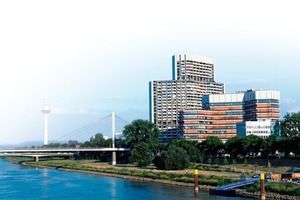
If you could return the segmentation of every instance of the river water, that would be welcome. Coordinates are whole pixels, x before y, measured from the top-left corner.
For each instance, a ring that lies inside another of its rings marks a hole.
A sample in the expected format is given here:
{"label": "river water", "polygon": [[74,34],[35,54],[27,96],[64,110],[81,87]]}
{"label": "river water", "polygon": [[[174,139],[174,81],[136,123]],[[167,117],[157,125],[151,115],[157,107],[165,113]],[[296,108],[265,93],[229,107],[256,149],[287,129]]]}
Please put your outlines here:
{"label": "river water", "polygon": [[122,199],[130,200],[134,199],[143,200],[151,199],[156,200],[166,200],[170,199],[175,200],[189,199],[192,200],[196,199],[215,200],[249,200],[253,198],[231,197],[227,197],[211,195],[205,191],[199,191],[198,198],[194,196],[193,188],[180,187],[156,183],[151,183],[134,181],[118,178],[72,172],[68,172],[51,169],[41,169],[24,166],[6,161],[0,158],[0,199],[11,200],[25,200],[29,199],[36,200],[40,199],[67,200],[101,199],[105,200],[107,199],[124,200]]}

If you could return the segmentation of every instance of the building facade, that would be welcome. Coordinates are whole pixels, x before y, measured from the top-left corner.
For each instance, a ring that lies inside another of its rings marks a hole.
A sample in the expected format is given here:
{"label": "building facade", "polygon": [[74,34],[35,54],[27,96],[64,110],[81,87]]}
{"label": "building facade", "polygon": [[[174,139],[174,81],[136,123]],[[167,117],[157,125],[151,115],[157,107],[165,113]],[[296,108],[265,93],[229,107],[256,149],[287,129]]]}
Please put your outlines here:
{"label": "building facade", "polygon": [[177,138],[182,138],[182,134],[178,125],[180,110],[198,110],[202,109],[202,96],[208,94],[220,94],[224,93],[224,84],[215,82],[214,77],[214,66],[213,59],[200,56],[188,55],[174,55],[172,58],[172,80],[156,81],[151,81],[149,84],[149,99],[150,121],[154,123],[162,132],[160,139],[161,142],[167,142]]}
{"label": "building facade", "polygon": [[202,141],[211,136],[216,136],[222,140],[226,140],[237,135],[237,123],[247,121],[269,121],[271,125],[269,127],[277,121],[280,117],[280,112],[279,105],[280,95],[279,91],[267,90],[249,90],[245,92],[239,92],[232,94],[212,94],[203,96],[202,101],[202,110],[183,110],[180,112],[179,123],[179,128],[182,134],[182,137],[188,139]]}
{"label": "building facade", "polygon": [[263,121],[246,121],[240,122],[236,124],[237,130],[237,135],[241,137],[245,137],[252,134],[260,137],[265,138],[269,137],[273,131],[272,132],[273,127],[271,121],[269,120],[265,120]]}

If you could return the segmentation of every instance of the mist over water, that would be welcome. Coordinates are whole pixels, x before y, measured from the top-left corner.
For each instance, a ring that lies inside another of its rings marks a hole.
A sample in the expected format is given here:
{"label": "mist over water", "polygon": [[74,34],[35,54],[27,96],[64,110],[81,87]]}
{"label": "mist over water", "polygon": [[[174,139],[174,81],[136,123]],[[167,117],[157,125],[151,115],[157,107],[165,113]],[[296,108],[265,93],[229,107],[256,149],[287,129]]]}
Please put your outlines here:
{"label": "mist over water", "polygon": [[[41,169],[23,166],[0,159],[0,199],[11,200],[21,199],[24,200],[30,199],[34,200],[41,199],[70,199],[74,200],[91,199],[138,199],[140,200],[153,199],[157,200],[162,199],[182,200],[183,199],[195,199],[194,196],[193,188],[178,187],[164,184],[130,181],[125,179],[88,174],[62,171],[51,169]],[[222,200],[228,200],[232,199],[236,200],[240,200],[253,199],[237,197],[235,198],[210,195],[208,192],[200,191],[197,199]]]}

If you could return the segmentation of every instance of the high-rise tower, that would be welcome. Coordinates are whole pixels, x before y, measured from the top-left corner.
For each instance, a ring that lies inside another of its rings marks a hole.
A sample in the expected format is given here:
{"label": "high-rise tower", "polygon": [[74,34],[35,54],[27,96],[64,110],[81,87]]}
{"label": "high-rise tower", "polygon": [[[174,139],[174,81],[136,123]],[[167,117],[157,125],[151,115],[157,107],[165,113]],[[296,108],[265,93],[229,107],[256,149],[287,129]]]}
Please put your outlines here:
{"label": "high-rise tower", "polygon": [[50,112],[51,111],[48,105],[47,99],[46,97],[44,105],[41,111],[44,115],[44,145],[48,145],[48,115]]}
{"label": "high-rise tower", "polygon": [[208,94],[220,94],[224,93],[224,84],[215,82],[214,75],[214,64],[212,59],[206,57],[191,55],[174,55],[172,58],[172,80],[155,81],[151,81],[149,85],[149,99],[150,121],[154,123],[162,132],[160,139],[161,142],[168,142],[173,139],[182,137],[182,134],[178,126],[179,114],[180,110],[198,110],[202,108],[202,96]]}

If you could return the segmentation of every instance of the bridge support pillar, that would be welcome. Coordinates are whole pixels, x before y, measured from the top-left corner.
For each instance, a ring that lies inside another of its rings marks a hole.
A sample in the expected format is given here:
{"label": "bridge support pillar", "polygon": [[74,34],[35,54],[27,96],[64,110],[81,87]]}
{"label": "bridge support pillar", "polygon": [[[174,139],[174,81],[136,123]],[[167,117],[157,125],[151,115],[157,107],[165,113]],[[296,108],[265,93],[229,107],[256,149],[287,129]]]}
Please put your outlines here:
{"label": "bridge support pillar", "polygon": [[34,159],[35,162],[38,162],[39,160],[39,156],[35,156]]}
{"label": "bridge support pillar", "polygon": [[112,153],[112,165],[116,165],[116,152],[114,150]]}

